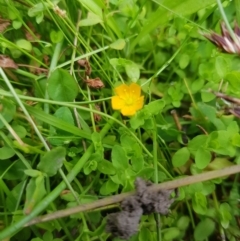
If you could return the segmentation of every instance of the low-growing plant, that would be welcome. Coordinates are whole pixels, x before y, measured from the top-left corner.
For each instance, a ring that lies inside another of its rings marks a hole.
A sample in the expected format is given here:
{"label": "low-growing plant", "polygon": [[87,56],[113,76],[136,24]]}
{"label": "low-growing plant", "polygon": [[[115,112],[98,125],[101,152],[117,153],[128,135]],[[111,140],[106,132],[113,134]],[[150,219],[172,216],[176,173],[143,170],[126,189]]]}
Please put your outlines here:
{"label": "low-growing plant", "polygon": [[105,241],[126,239],[132,241],[210,240],[235,241],[240,239],[239,191],[240,153],[239,119],[240,115],[239,67],[240,39],[240,1],[200,0],[154,0],[150,1],[140,0],[72,0],[10,1],[0,0],[0,188],[0,240],[23,241],[85,241],[96,240]]}

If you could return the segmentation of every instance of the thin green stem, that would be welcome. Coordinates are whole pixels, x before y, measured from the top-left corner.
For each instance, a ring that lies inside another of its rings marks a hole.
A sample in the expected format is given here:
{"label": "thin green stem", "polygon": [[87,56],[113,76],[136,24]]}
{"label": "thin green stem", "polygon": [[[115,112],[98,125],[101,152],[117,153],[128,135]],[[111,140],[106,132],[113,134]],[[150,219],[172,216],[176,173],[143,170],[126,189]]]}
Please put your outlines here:
{"label": "thin green stem", "polygon": [[223,8],[221,1],[222,0],[217,0],[218,7],[222,17],[225,23],[231,37],[234,41],[234,42],[238,44],[238,41],[234,33],[234,32],[231,27],[228,20]]}
{"label": "thin green stem", "polygon": [[192,211],[191,207],[188,200],[186,200],[186,202],[187,208],[190,216],[191,224],[192,222],[192,227],[194,230],[196,226],[195,223]]}
{"label": "thin green stem", "polygon": [[236,19],[239,26],[240,24],[240,0],[234,0],[236,15]]}
{"label": "thin green stem", "polygon": [[8,146],[13,150],[14,150],[15,153],[22,162],[26,167],[27,169],[31,169],[31,166],[22,154],[14,149],[12,143],[6,135],[1,131],[0,130],[0,135],[1,137]]}
{"label": "thin green stem", "polygon": [[[157,129],[156,122],[154,118],[152,118],[152,120],[154,127],[152,132],[153,150],[153,157],[154,175],[154,181],[156,185],[158,182],[158,151],[157,134]],[[162,240],[161,229],[160,222],[161,224],[161,219],[160,214],[154,214],[156,222],[157,236],[157,240],[160,241]]]}
{"label": "thin green stem", "polygon": [[[51,74],[54,70],[57,64],[59,56],[60,56],[60,54],[62,47],[62,43],[64,42],[60,41],[62,42],[57,43],[55,48],[54,51],[53,56],[51,60],[50,67],[48,75],[48,79],[51,75]],[[45,113],[49,113],[49,104],[46,102],[44,105],[44,109]],[[49,96],[47,88],[46,87],[45,94],[45,99],[48,100],[49,98]]]}
{"label": "thin green stem", "polygon": [[[91,104],[89,104],[90,113],[91,119],[92,124],[94,132],[96,132],[96,127],[94,119],[94,114],[92,110],[93,110],[93,105]],[[88,93],[88,100],[91,101],[91,92],[89,87],[87,87]]]}
{"label": "thin green stem", "polygon": [[12,85],[5,74],[2,68],[0,68],[0,74],[8,87],[13,96],[17,102],[18,104],[21,108],[28,120],[31,124],[39,138],[43,144],[46,149],[46,150],[50,150],[45,140],[38,129],[35,123],[32,119],[25,107],[24,105],[17,94]]}
{"label": "thin green stem", "polygon": [[[218,213],[219,213],[219,206],[216,194],[215,190],[212,194],[215,208]],[[222,241],[226,241],[226,236],[223,228],[220,224],[219,227],[220,231],[219,229],[220,232]]]}

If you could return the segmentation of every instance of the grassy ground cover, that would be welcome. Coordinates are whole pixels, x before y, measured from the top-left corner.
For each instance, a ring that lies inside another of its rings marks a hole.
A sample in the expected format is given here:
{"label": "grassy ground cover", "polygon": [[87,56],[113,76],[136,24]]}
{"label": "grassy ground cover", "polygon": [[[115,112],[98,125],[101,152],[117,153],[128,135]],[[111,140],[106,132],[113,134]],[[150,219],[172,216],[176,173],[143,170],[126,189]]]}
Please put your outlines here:
{"label": "grassy ground cover", "polygon": [[0,0],[0,219],[0,241],[25,241],[86,241],[95,240],[106,241],[127,239],[131,241],[181,241],[240,240],[239,189],[240,155],[239,110],[240,98],[239,84],[240,80],[240,1],[198,0],[49,0]]}

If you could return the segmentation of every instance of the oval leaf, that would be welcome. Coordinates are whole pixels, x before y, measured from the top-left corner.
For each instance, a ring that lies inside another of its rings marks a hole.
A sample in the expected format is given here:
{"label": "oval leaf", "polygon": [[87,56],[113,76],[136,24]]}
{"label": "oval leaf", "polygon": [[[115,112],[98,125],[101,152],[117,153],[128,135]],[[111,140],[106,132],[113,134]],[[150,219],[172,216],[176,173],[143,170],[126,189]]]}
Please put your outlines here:
{"label": "oval leaf", "polygon": [[8,159],[15,155],[15,151],[11,148],[9,147],[5,147],[5,146],[1,148],[0,149],[0,160],[3,160]]}
{"label": "oval leaf", "polygon": [[196,226],[196,227],[194,231],[194,236],[195,240],[202,241],[202,240],[206,240],[213,232],[215,228],[215,223],[211,219],[207,218],[203,220]]}
{"label": "oval leaf", "polygon": [[201,147],[197,150],[195,158],[196,165],[199,169],[203,169],[210,163],[212,156],[210,151],[205,149]]}
{"label": "oval leaf", "polygon": [[190,153],[188,149],[189,148],[184,147],[180,149],[173,155],[172,162],[172,163],[174,167],[178,167],[182,166],[188,161],[190,157]]}
{"label": "oval leaf", "polygon": [[78,88],[77,84],[71,75],[66,71],[62,69],[56,69],[50,76],[48,80],[48,93],[51,99],[59,101],[64,101],[69,102],[73,101],[76,97],[78,93]]}
{"label": "oval leaf", "polygon": [[44,155],[43,156],[37,167],[39,170],[45,173],[49,176],[53,176],[57,173],[58,169],[62,167],[63,162],[65,159],[66,152],[65,148],[61,147],[57,147],[48,152]]}
{"label": "oval leaf", "polygon": [[97,168],[101,173],[110,175],[114,175],[116,172],[114,167],[112,163],[108,161],[104,160],[101,160],[98,164]]}
{"label": "oval leaf", "polygon": [[128,160],[128,159],[124,150],[121,146],[117,145],[115,145],[112,149],[112,162],[114,167],[118,169],[127,169],[129,165]]}
{"label": "oval leaf", "polygon": [[124,39],[119,39],[113,43],[109,46],[110,48],[118,50],[122,50],[125,46],[126,43]]}

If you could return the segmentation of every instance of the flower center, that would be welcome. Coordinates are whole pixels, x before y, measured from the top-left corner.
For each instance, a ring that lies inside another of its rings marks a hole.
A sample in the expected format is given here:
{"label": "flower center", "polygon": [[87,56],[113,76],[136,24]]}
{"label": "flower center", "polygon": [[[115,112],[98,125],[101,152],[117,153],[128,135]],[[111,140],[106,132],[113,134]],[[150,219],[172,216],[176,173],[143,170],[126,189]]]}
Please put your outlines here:
{"label": "flower center", "polygon": [[134,100],[133,99],[132,97],[129,97],[125,99],[125,105],[129,106],[133,105]]}

